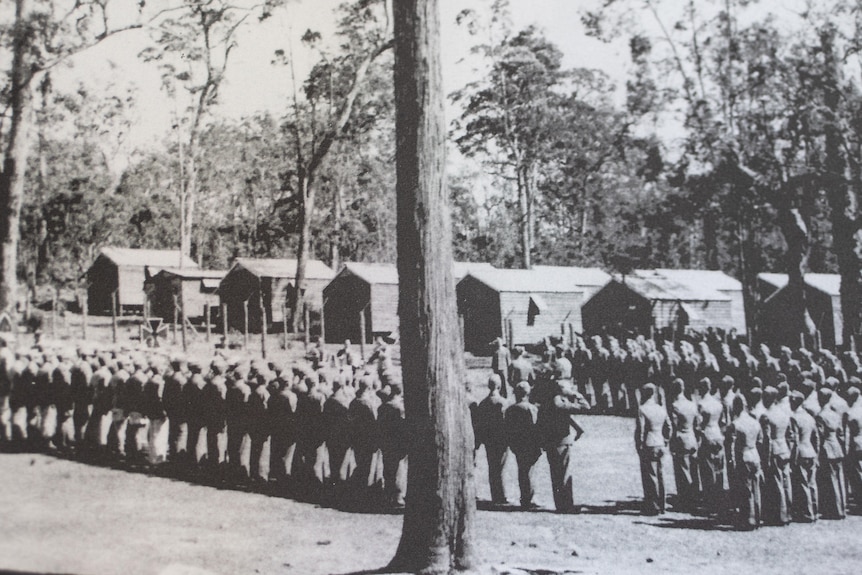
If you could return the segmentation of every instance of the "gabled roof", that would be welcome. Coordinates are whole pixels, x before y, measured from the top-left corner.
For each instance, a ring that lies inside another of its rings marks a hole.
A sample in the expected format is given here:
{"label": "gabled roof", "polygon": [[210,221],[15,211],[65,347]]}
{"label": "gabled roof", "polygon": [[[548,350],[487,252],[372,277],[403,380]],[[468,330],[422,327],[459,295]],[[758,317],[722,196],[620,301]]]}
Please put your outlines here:
{"label": "gabled roof", "polygon": [[600,268],[595,268],[560,266],[553,266],[537,265],[532,269],[550,273],[557,274],[562,278],[573,283],[578,286],[593,287],[602,287],[611,281],[611,276]]}
{"label": "gabled roof", "polygon": [[[257,277],[293,279],[296,275],[297,259],[277,259],[237,258],[231,271],[237,267],[242,267]],[[309,259],[306,268],[306,279],[314,279],[329,280],[335,276],[335,272],[320,260]]]}
{"label": "gabled roof", "polygon": [[[804,279],[806,284],[831,296],[836,296],[840,295],[840,274],[804,273]],[[784,288],[788,282],[788,278],[787,274],[777,273],[759,273],[758,279],[774,286],[776,290]]]}
{"label": "gabled roof", "polygon": [[[119,267],[148,267],[159,268],[176,267],[181,265],[180,250],[168,250],[138,249],[114,247],[109,246],[100,249],[100,255],[107,258]],[[182,256],[182,267],[198,268],[197,263],[188,256]]]}
{"label": "gabled roof", "polygon": [[[708,286],[715,290],[724,291],[742,291],[742,286],[741,282],[723,272],[714,270],[699,270],[659,268],[651,271],[672,280],[691,286]],[[634,273],[646,272],[649,270],[639,270]]]}
{"label": "gabled roof", "polygon": [[[338,275],[345,274],[353,274],[369,284],[397,285],[398,281],[398,273],[396,264],[386,263],[369,263],[349,262],[344,264],[342,269]],[[491,270],[495,269],[490,263],[455,262],[453,270],[454,277],[456,282],[473,270]]]}
{"label": "gabled roof", "polygon": [[537,267],[529,270],[519,269],[481,269],[472,271],[464,278],[471,277],[498,292],[529,293],[583,293],[588,286],[580,286],[574,283],[568,274],[562,274],[553,268]]}
{"label": "gabled roof", "polygon": [[152,277],[154,278],[161,275],[171,275],[190,280],[197,279],[212,279],[219,280],[225,276],[227,272],[226,270],[209,270],[190,268],[164,268]]}
{"label": "gabled roof", "polygon": [[651,301],[730,301],[730,296],[714,289],[708,284],[702,285],[679,281],[658,273],[654,273],[650,271],[640,270],[617,280],[639,294]]}

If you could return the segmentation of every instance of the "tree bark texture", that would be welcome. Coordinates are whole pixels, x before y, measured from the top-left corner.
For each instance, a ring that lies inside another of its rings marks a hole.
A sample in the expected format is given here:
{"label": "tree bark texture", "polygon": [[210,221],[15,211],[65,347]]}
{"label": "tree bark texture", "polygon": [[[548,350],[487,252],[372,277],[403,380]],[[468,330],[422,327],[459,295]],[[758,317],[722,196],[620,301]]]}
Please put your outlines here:
{"label": "tree bark texture", "polygon": [[401,539],[389,569],[440,575],[470,568],[473,557],[471,538],[475,508],[475,494],[473,480],[472,432],[467,405],[463,358],[458,344],[449,213],[444,171],[446,134],[439,54],[439,20],[437,0],[394,0],[395,61],[397,216],[400,328],[406,416],[409,432],[408,492]]}
{"label": "tree bark texture", "polygon": [[857,191],[848,179],[847,163],[843,154],[844,141],[841,134],[839,110],[840,96],[838,64],[834,44],[835,31],[830,27],[821,31],[821,46],[824,56],[824,67],[825,159],[824,166],[826,173],[824,182],[831,211],[833,246],[838,263],[840,278],[840,296],[843,324],[842,339],[845,346],[850,346],[852,338],[860,333],[862,305],[862,296],[860,256],[862,252],[862,241],[859,231]]}
{"label": "tree bark texture", "polygon": [[24,192],[24,182],[28,153],[28,137],[31,109],[31,84],[32,74],[27,62],[31,30],[27,22],[30,0],[16,0],[16,6],[9,98],[10,123],[3,152],[3,165],[0,177],[0,249],[0,313],[7,312],[13,317],[18,284],[17,275],[18,249],[20,233],[20,216]]}

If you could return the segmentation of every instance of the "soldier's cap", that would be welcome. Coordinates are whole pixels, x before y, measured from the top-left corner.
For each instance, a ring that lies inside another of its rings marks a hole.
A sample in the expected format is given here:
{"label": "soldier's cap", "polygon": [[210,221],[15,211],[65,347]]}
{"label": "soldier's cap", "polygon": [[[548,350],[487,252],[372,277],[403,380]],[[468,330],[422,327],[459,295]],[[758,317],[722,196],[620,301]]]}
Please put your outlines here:
{"label": "soldier's cap", "polygon": [[649,383],[644,383],[641,387],[641,391],[642,397],[647,398],[652,397],[656,392],[657,388],[653,383],[647,382]]}
{"label": "soldier's cap", "polygon": [[160,362],[156,361],[151,361],[150,365],[150,369],[152,372],[154,376],[156,376],[160,374],[163,370],[162,364]]}
{"label": "soldier's cap", "polygon": [[761,378],[756,376],[751,379],[751,386],[753,387],[762,388],[763,386],[763,382]]}
{"label": "soldier's cap", "polygon": [[846,392],[849,399],[855,399],[859,397],[862,392],[859,388],[854,387],[850,387]]}
{"label": "soldier's cap", "polygon": [[848,380],[848,384],[852,387],[862,387],[862,379],[856,376],[851,376]]}
{"label": "soldier's cap", "polygon": [[790,399],[794,401],[803,401],[805,398],[805,396],[801,391],[795,390],[789,394]]}
{"label": "soldier's cap", "polygon": [[490,376],[488,380],[488,387],[500,388],[502,385],[502,380],[499,375],[495,373]]}
{"label": "soldier's cap", "polygon": [[403,393],[403,385],[397,382],[393,382],[389,384],[390,395],[399,395]]}
{"label": "soldier's cap", "polygon": [[723,384],[732,386],[735,382],[734,378],[733,377],[729,375],[725,375],[721,380]]}
{"label": "soldier's cap", "polygon": [[833,393],[832,389],[825,387],[823,387],[818,390],[818,398],[823,402],[828,401],[832,397]]}
{"label": "soldier's cap", "polygon": [[804,389],[808,393],[809,393],[816,388],[816,384],[814,380],[806,378],[800,383],[800,387]]}
{"label": "soldier's cap", "polygon": [[233,368],[234,377],[239,380],[243,380],[247,378],[249,374],[249,365],[242,363]]}
{"label": "soldier's cap", "polygon": [[227,370],[227,365],[221,357],[215,357],[211,363],[210,368],[216,375],[223,375]]}
{"label": "soldier's cap", "polygon": [[783,372],[779,372],[777,375],[777,379],[780,381],[787,381],[787,375],[784,373]]}
{"label": "soldier's cap", "polygon": [[788,392],[790,388],[789,384],[785,381],[780,381],[777,386],[777,390],[779,391],[779,395],[786,395]]}
{"label": "soldier's cap", "polygon": [[516,395],[523,397],[529,394],[531,390],[530,384],[526,381],[522,381],[517,383],[514,389]]}
{"label": "soldier's cap", "polygon": [[763,392],[763,397],[767,399],[774,399],[778,397],[778,389],[772,386],[767,386]]}
{"label": "soldier's cap", "polygon": [[835,389],[838,385],[839,383],[838,379],[832,376],[826,378],[823,385],[831,389]]}
{"label": "soldier's cap", "polygon": [[703,377],[703,378],[699,380],[698,384],[701,386],[710,386],[712,382],[711,381],[709,377]]}
{"label": "soldier's cap", "polygon": [[188,361],[188,367],[191,372],[197,374],[202,373],[203,367],[200,361],[196,359]]}

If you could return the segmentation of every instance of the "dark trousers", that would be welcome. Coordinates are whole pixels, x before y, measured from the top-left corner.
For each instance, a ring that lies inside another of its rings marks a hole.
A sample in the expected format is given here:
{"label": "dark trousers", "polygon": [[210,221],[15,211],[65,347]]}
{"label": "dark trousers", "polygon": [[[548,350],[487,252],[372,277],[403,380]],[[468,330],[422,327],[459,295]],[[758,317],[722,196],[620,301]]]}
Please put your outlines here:
{"label": "dark trousers", "polygon": [[187,425],[188,432],[187,443],[187,454],[188,462],[193,465],[197,465],[201,463],[205,456],[205,449],[200,449],[199,444],[201,440],[203,430],[205,429],[203,422],[195,421],[190,421]]}
{"label": "dark trousers", "polygon": [[760,526],[762,511],[762,485],[764,480],[759,462],[739,462],[736,468],[734,485],[738,507],[737,526],[744,529],[752,529]]}
{"label": "dark trousers", "polygon": [[247,475],[247,468],[243,469],[242,447],[247,428],[242,421],[236,420],[227,422],[227,461],[232,473],[239,475],[242,474]]}
{"label": "dark trousers", "polygon": [[336,484],[342,483],[346,481],[348,477],[348,470],[345,464],[349,447],[348,443],[337,441],[327,441],[327,449],[329,454],[331,475],[330,476],[330,482]]}
{"label": "dark trousers", "polygon": [[698,459],[699,463],[699,473],[704,501],[706,508],[716,512],[726,509],[726,500],[724,491],[725,457],[725,452],[722,444],[706,444],[702,446]]}
{"label": "dark trousers", "polygon": [[862,506],[862,452],[852,451],[845,459],[845,465],[848,482],[848,487],[856,507]]}
{"label": "dark trousers", "polygon": [[823,518],[832,519],[843,519],[846,515],[846,487],[844,474],[843,459],[823,459],[820,463],[818,470],[819,507]]}
{"label": "dark trousers", "polygon": [[573,467],[571,457],[572,443],[549,445],[546,450],[551,476],[553,494],[556,510],[563,512],[569,512],[574,510],[573,473]]}
{"label": "dark trousers", "polygon": [[644,492],[643,513],[647,515],[655,515],[665,512],[666,497],[663,474],[663,463],[664,447],[645,447],[640,454],[640,463],[642,483]]}
{"label": "dark trousers", "polygon": [[284,481],[288,475],[287,471],[286,460],[290,443],[289,435],[283,432],[277,431],[272,433],[271,437],[270,456],[270,471],[269,476],[271,480],[280,481]]}
{"label": "dark trousers", "polygon": [[188,449],[188,423],[179,418],[169,418],[168,456],[172,460],[179,458],[183,458]]}
{"label": "dark trousers", "polygon": [[250,432],[251,446],[249,468],[249,473],[252,480],[257,480],[268,481],[268,467],[269,461],[264,462],[265,453],[265,449],[270,436],[268,431],[257,429]]}
{"label": "dark trousers", "polygon": [[763,514],[764,522],[771,525],[785,525],[791,522],[792,489],[789,459],[777,457],[772,457],[765,482],[765,488],[763,494]]}
{"label": "dark trousers", "polygon": [[490,445],[486,443],[485,447],[488,464],[488,471],[491,494],[491,499],[493,503],[506,503],[506,498],[502,475],[503,471],[508,455],[508,448],[504,445]]}
{"label": "dark trousers", "polygon": [[817,462],[815,458],[801,458],[791,464],[791,476],[793,500],[793,514],[796,521],[811,522],[816,521],[818,514],[818,487],[816,477]]}
{"label": "dark trousers", "polygon": [[518,479],[520,491],[520,502],[523,507],[529,507],[533,504],[533,500],[535,495],[534,480],[536,464],[541,454],[541,450],[536,449],[522,452],[516,452],[515,455],[518,471]]}
{"label": "dark trousers", "polygon": [[207,426],[206,430],[207,438],[207,451],[206,458],[208,466],[212,468],[217,468],[225,461],[226,441],[225,425],[222,423],[216,423]]}
{"label": "dark trousers", "polygon": [[699,488],[698,471],[698,462],[696,456],[696,450],[686,450],[673,453],[674,476],[676,485],[678,506],[680,510],[687,511],[691,511],[696,505]]}

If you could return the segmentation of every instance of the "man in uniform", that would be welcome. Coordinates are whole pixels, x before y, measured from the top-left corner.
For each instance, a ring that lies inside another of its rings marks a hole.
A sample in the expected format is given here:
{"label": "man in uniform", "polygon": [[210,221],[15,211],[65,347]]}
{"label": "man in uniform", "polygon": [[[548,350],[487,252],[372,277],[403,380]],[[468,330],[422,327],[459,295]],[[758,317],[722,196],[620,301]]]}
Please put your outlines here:
{"label": "man in uniform", "polygon": [[494,342],[495,349],[492,354],[491,368],[494,374],[500,378],[501,384],[500,393],[503,398],[508,397],[508,379],[511,362],[511,355],[502,338],[498,337]]}
{"label": "man in uniform", "polygon": [[846,461],[846,468],[850,490],[855,507],[862,507],[862,400],[860,400],[860,388],[851,386],[847,391],[848,410],[846,415],[848,451]]}
{"label": "man in uniform", "polygon": [[740,395],[733,400],[732,411],[733,420],[728,428],[732,441],[731,457],[734,461],[735,476],[732,483],[737,511],[737,523],[740,529],[757,529],[761,522],[761,487],[763,480],[760,451],[763,435],[763,428],[745,407],[745,401]]}
{"label": "man in uniform", "polygon": [[772,525],[785,525],[790,523],[792,497],[790,475],[790,440],[792,431],[790,417],[778,400],[778,390],[769,385],[764,391],[764,404],[766,411],[760,420],[764,431],[764,466],[766,470],[765,485],[763,497],[763,516],[766,523]]}
{"label": "man in uniform", "polygon": [[362,377],[359,382],[359,386],[356,397],[350,404],[349,413],[352,444],[356,465],[352,480],[353,487],[354,503],[364,506],[369,503],[369,490],[373,482],[372,476],[374,455],[378,447],[377,406],[374,395],[373,383],[370,377]]}
{"label": "man in uniform", "polygon": [[71,368],[71,393],[75,444],[78,449],[84,447],[85,430],[90,417],[90,412],[93,399],[93,390],[91,384],[94,371],[85,353],[81,352],[80,357]]}
{"label": "man in uniform", "polygon": [[529,401],[531,388],[529,382],[521,381],[514,388],[515,403],[507,408],[503,422],[507,444],[515,457],[518,469],[518,477],[520,492],[520,501],[522,509],[531,509],[535,507],[534,496],[533,476],[537,461],[541,455],[541,445],[538,426],[538,408]]}
{"label": "man in uniform", "polygon": [[354,396],[348,391],[347,376],[346,372],[337,376],[333,383],[333,393],[326,400],[323,410],[323,415],[325,423],[326,445],[330,461],[330,485],[336,492],[336,497],[339,497],[348,477],[347,454],[350,447],[350,427],[349,408]]}
{"label": "man in uniform", "polygon": [[821,514],[824,519],[844,519],[846,514],[846,490],[843,461],[845,453],[843,442],[843,423],[841,415],[828,406],[832,398],[832,390],[826,387],[819,389],[818,398],[821,406],[821,410],[816,419],[821,442],[820,457],[820,462],[818,470],[818,483],[819,499]]}
{"label": "man in uniform", "polygon": [[156,361],[152,361],[150,369],[150,376],[143,388],[143,415],[149,420],[149,426],[147,430],[148,462],[152,465],[160,464],[167,459],[168,439],[167,415],[165,410],[163,401],[165,381],[161,373],[163,366]]}
{"label": "man in uniform", "polygon": [[573,461],[570,454],[574,443],[584,432],[573,419],[573,414],[588,410],[590,405],[574,388],[572,379],[557,379],[557,394],[541,406],[539,415],[541,432],[550,467],[555,506],[558,512],[567,513],[574,511]]}
{"label": "man in uniform", "polygon": [[0,334],[0,445],[4,445],[10,443],[12,439],[12,434],[10,398],[12,384],[11,379],[11,372],[15,358],[14,353],[9,349],[6,337]]}
{"label": "man in uniform", "polygon": [[166,377],[163,395],[163,402],[168,421],[169,430],[168,439],[168,460],[178,462],[185,459],[188,448],[188,408],[185,390],[189,377],[186,360],[177,357],[171,360],[171,370]]}
{"label": "man in uniform", "polygon": [[791,480],[793,500],[793,513],[795,521],[806,522],[813,522],[817,520],[818,508],[818,488],[816,478],[817,460],[819,452],[819,439],[816,420],[803,406],[805,395],[799,391],[793,391],[790,396],[792,410],[791,423],[792,429]]}
{"label": "man in uniform", "polygon": [[488,470],[492,504],[507,504],[502,477],[502,473],[508,454],[503,424],[504,416],[508,403],[501,395],[502,382],[500,376],[495,373],[490,376],[488,383],[489,394],[474,408],[474,434],[476,438],[476,446],[484,445],[488,464]]}
{"label": "man in uniform", "polygon": [[671,407],[672,438],[670,444],[670,449],[672,454],[677,492],[678,509],[685,511],[693,511],[696,505],[699,487],[698,464],[697,458],[698,446],[696,430],[699,426],[697,405],[685,396],[685,384],[681,378],[675,378],[672,383],[672,394],[673,400]]}
{"label": "man in uniform", "polygon": [[700,465],[699,474],[706,505],[711,511],[720,511],[725,509],[724,487],[725,469],[725,426],[723,404],[717,397],[717,389],[709,378],[704,378],[699,381],[698,390],[701,398],[698,406],[700,423],[699,434],[701,440],[698,458]]}
{"label": "man in uniform", "polygon": [[394,507],[403,507],[405,503],[408,436],[405,418],[405,413],[402,384],[398,382],[391,382],[390,387],[390,396],[387,401],[380,406],[378,412],[378,422],[381,452],[383,459],[384,494],[387,505]]}
{"label": "man in uniform", "polygon": [[659,405],[656,400],[656,386],[651,383],[645,383],[641,388],[641,404],[639,408],[636,422],[635,441],[636,449],[640,459],[641,475],[644,492],[643,514],[648,515],[657,515],[665,512],[665,489],[663,475],[663,459],[670,434],[670,424],[666,409]]}
{"label": "man in uniform", "polygon": [[525,355],[525,349],[521,346],[516,346],[512,352],[513,360],[510,367],[510,381],[514,383],[525,381],[532,385],[535,381],[535,375],[533,365]]}

